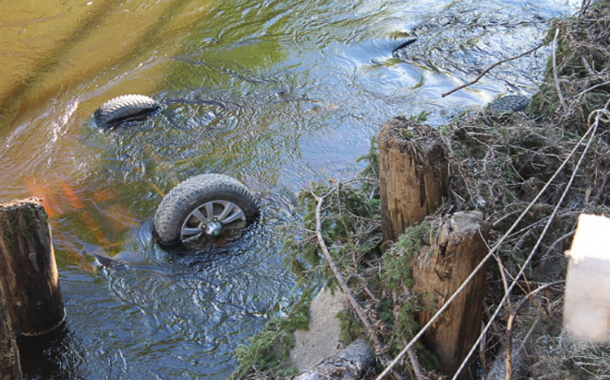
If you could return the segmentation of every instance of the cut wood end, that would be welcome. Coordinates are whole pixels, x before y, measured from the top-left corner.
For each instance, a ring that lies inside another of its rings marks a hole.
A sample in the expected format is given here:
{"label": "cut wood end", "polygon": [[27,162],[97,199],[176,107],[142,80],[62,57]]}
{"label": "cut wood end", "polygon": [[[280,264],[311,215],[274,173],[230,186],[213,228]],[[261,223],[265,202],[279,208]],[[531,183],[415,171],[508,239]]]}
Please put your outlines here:
{"label": "cut wood end", "polygon": [[10,210],[21,207],[26,206],[33,206],[37,207],[38,206],[43,207],[43,206],[40,199],[36,197],[31,197],[27,198],[18,200],[13,200],[9,202],[3,203],[0,204],[0,210]]}
{"label": "cut wood end", "polygon": [[610,218],[596,215],[583,214],[579,216],[577,230],[573,240],[571,249],[565,253],[574,260],[575,266],[586,258],[595,258],[610,261],[610,247],[607,243],[607,236],[610,232]]}
{"label": "cut wood end", "polygon": [[434,128],[430,126],[407,118],[403,116],[399,116],[388,119],[379,132],[378,140],[380,144],[388,144],[397,148],[404,147],[410,147],[416,143],[418,149],[424,152],[433,150],[438,146],[441,141],[439,132]]}
{"label": "cut wood end", "polygon": [[480,230],[485,231],[489,229],[489,224],[485,221],[482,213],[478,211],[467,211],[463,212],[457,212],[447,218],[449,223],[448,226],[451,232],[454,232],[460,235],[469,235],[473,233],[476,233]]}
{"label": "cut wood end", "polygon": [[607,236],[610,231],[610,219],[602,216],[592,215],[580,215],[577,229],[570,251],[565,253],[571,257],[568,269],[564,306],[564,325],[577,339],[590,342],[610,342],[610,282],[607,278],[610,274],[610,247],[607,243]]}

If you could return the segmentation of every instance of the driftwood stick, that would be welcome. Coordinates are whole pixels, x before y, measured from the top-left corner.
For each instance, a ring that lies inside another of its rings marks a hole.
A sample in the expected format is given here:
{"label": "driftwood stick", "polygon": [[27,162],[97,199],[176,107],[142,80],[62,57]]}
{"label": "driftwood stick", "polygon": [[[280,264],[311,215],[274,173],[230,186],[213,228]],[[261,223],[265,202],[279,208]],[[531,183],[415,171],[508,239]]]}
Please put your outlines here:
{"label": "driftwood stick", "polygon": [[568,107],[563,96],[560,86],[558,75],[557,65],[556,60],[557,40],[559,33],[559,29],[560,28],[556,27],[555,34],[553,41],[552,60],[553,71],[555,86],[563,109],[566,113],[568,111]]}
{"label": "driftwood stick", "polygon": [[540,292],[547,289],[558,285],[565,284],[566,280],[561,280],[543,285],[532,291],[528,294],[514,307],[509,316],[507,324],[506,339],[506,349],[505,353],[506,369],[506,373],[505,380],[511,380],[513,371],[512,360],[512,344],[513,326],[515,318],[522,306],[524,306],[526,302],[530,300],[531,297]]}
{"label": "driftwood stick", "polygon": [[[315,212],[316,222],[315,231],[319,246],[327,262],[339,284],[346,296],[350,304],[364,325],[367,332],[367,334],[375,346],[375,351],[383,357],[385,361],[389,361],[386,357],[387,348],[381,341],[375,332],[370,322],[350,290],[347,284],[330,254],[326,245],[321,231],[322,225],[321,211],[324,200],[335,191],[338,189],[335,187],[322,197],[318,196],[312,192],[312,194],[317,203]],[[394,371],[393,376],[397,379],[403,379],[400,375]]]}
{"label": "driftwood stick", "polygon": [[317,202],[315,214],[316,218],[316,225],[315,230],[320,248],[327,262],[343,291],[346,295],[350,304],[354,309],[356,313],[363,323],[368,335],[376,346],[376,350],[380,352],[383,345],[375,333],[368,319],[354,297],[338,268],[335,262],[332,258],[324,241],[321,229],[321,210],[323,202],[327,196],[328,196],[337,189],[335,188],[321,198],[312,193]]}
{"label": "driftwood stick", "polygon": [[417,379],[420,380],[425,380],[426,378],[423,373],[420,366],[415,352],[413,348],[409,348],[411,349],[407,350],[407,355],[408,355]]}
{"label": "driftwood stick", "polygon": [[464,88],[474,84],[478,82],[483,76],[496,67],[503,63],[518,59],[535,51],[545,45],[543,44],[536,46],[536,47],[516,56],[496,62],[485,70],[480,74],[474,80],[462,85],[455,88],[441,95],[445,97]]}

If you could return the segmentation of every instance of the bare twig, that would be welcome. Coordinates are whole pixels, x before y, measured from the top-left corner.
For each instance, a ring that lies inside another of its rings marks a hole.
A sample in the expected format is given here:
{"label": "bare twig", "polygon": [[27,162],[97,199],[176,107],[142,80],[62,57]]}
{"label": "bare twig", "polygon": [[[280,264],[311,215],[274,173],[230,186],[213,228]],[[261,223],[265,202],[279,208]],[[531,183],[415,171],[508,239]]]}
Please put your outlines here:
{"label": "bare twig", "polygon": [[499,256],[495,254],[493,256],[497,263],[499,268],[502,281],[504,287],[505,293],[506,295],[508,292],[508,283],[506,278],[505,271],[507,272]]}
{"label": "bare twig", "polygon": [[598,192],[593,200],[593,203],[597,203],[601,195],[604,194],[604,189],[610,176],[610,171],[609,171],[605,174],[604,179],[600,187]]}
{"label": "bare twig", "polygon": [[510,380],[512,376],[513,371],[512,360],[512,344],[513,324],[517,314],[521,308],[531,297],[540,292],[548,288],[559,285],[565,284],[566,280],[560,280],[555,282],[546,284],[541,286],[528,294],[515,306],[511,312],[507,323],[506,336],[506,348],[505,355],[506,367],[506,371],[505,380]]}
{"label": "bare twig", "polygon": [[[566,163],[585,138],[589,138],[576,166],[564,190],[545,227],[535,245],[532,249],[528,257],[509,288],[509,293],[517,285],[518,281],[523,274],[533,258],[549,228],[574,181],[581,165],[591,145],[596,133],[599,123],[603,116],[608,117],[608,110],[595,110],[589,116],[589,128],[572,151],[564,163]],[[456,379],[468,361],[477,346],[483,335],[488,329],[495,319],[508,298],[508,295],[505,295],[500,302],[490,320],[481,334],[456,372],[452,380]],[[595,114],[595,122],[591,124],[591,120]]]}
{"label": "bare twig", "polygon": [[547,249],[543,257],[549,255],[559,244],[563,243],[566,239],[570,238],[575,234],[575,230],[573,229],[568,233],[555,240]]}
{"label": "bare twig", "polygon": [[[367,317],[350,290],[347,284],[330,254],[326,245],[321,231],[322,225],[321,211],[324,200],[335,191],[338,189],[335,187],[322,197],[318,196],[312,192],[312,195],[317,202],[315,211],[316,223],[315,231],[319,246],[326,260],[334,275],[346,296],[350,304],[364,325],[368,336],[374,343],[376,352],[383,357],[387,356],[387,351],[386,347],[380,340]],[[393,371],[393,376],[398,380],[402,380],[402,377],[397,373]]]}
{"label": "bare twig", "polygon": [[543,44],[536,46],[536,47],[516,56],[499,61],[495,63],[485,70],[480,74],[472,81],[455,88],[441,95],[445,97],[464,88],[474,84],[478,82],[483,76],[496,67],[503,63],[518,59],[535,51],[545,45]]}
{"label": "bare twig", "polygon": [[518,209],[507,213],[506,213],[501,217],[492,223],[492,227],[495,228],[503,221],[522,211]]}
{"label": "bare twig", "polygon": [[425,380],[426,378],[423,374],[419,364],[419,362],[415,353],[413,349],[408,350],[408,355],[412,365],[414,371],[418,380]]}
{"label": "bare twig", "polygon": [[[486,348],[487,341],[486,336],[483,336],[483,339],[480,341],[479,346],[479,359],[482,367],[486,370],[487,370],[487,365],[486,360],[485,353],[487,349]],[[481,327],[484,327],[484,323],[482,321],[481,323]]]}
{"label": "bare twig", "polygon": [[559,27],[556,27],[555,31],[555,35],[553,41],[552,57],[553,71],[554,79],[556,88],[562,107],[565,112],[568,112],[568,107],[563,96],[560,86],[558,75],[556,60],[557,40],[559,33]]}
{"label": "bare twig", "polygon": [[362,284],[363,288],[368,295],[376,302],[380,302],[380,300],[376,298],[372,292],[371,291],[366,284]]}
{"label": "bare twig", "polygon": [[[407,351],[407,353],[417,380],[427,380],[423,373],[416,354],[415,349],[412,348]],[[394,307],[393,309],[395,328],[399,321],[399,314],[398,299],[395,288],[392,292],[392,295]],[[406,344],[406,341],[403,337],[403,343]]]}
{"label": "bare twig", "polygon": [[324,241],[321,229],[321,211],[322,205],[326,197],[336,190],[334,187],[330,192],[325,195],[320,197],[312,193],[312,194],[317,202],[315,214],[316,218],[316,225],[315,232],[318,240],[318,244],[327,262],[343,291],[348,298],[348,300],[358,316],[362,321],[369,336],[375,345],[378,352],[382,351],[383,344],[375,333],[368,319],[352,294],[348,286],[338,268],[335,262],[332,258]]}
{"label": "bare twig", "polygon": [[529,338],[533,332],[540,319],[536,319],[523,339],[522,342],[517,351],[517,354],[521,352],[525,347],[526,344],[529,339]]}
{"label": "bare twig", "polygon": [[586,12],[588,7],[590,6],[591,0],[583,0],[581,4],[581,8],[579,12],[578,19],[578,24],[580,24],[581,16],[584,16]]}
{"label": "bare twig", "polygon": [[[530,210],[538,201],[544,192],[548,189],[550,185],[563,170],[577,150],[588,136],[589,137],[588,148],[592,140],[591,134],[598,128],[595,122],[581,138],[559,167],[535,197],[521,213],[517,219],[506,232],[491,249],[489,253],[485,256],[464,282],[436,313],[432,316],[428,323],[419,331],[395,358],[375,380],[382,380],[389,372],[415,343],[449,306],[450,304],[468,284],[480,269],[485,265],[487,261],[499,248],[527,214]],[[505,295],[498,308],[481,334],[478,340],[469,354],[467,360],[471,356],[474,349],[480,342],[481,338],[487,331],[500,310],[508,295]],[[534,255],[530,256],[516,278],[518,280]],[[461,372],[466,362],[465,360],[457,373]],[[509,289],[509,293],[516,283],[514,281]],[[575,177],[576,170],[575,170],[571,180]],[[549,224],[554,219],[549,218]],[[534,253],[538,246],[531,252]],[[569,182],[568,187],[572,184]]]}

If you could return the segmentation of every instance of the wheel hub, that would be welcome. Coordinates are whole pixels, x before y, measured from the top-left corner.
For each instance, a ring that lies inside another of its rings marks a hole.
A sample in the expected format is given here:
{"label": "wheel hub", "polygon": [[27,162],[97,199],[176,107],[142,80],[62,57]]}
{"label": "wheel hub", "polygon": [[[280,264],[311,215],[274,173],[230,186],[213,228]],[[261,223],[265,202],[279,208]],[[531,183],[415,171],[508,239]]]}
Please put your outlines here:
{"label": "wheel hub", "polygon": [[206,224],[205,228],[204,229],[205,234],[212,237],[219,236],[222,232],[223,227],[221,223],[215,220]]}

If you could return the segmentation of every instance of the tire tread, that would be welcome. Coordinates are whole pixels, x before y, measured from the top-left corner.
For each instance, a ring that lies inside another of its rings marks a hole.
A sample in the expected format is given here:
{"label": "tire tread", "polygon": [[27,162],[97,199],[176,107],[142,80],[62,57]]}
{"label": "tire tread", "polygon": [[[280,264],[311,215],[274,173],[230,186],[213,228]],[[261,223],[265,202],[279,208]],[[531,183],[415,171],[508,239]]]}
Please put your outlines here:
{"label": "tire tread", "polygon": [[188,214],[197,206],[202,204],[202,199],[209,196],[213,196],[217,199],[227,198],[242,208],[248,221],[258,217],[259,211],[257,201],[251,192],[242,184],[234,178],[220,174],[202,174],[188,179],[173,188],[163,199],[154,216],[154,226],[157,236],[161,243],[170,244],[179,240],[184,214]]}
{"label": "tire tread", "polygon": [[150,115],[161,109],[161,105],[156,101],[148,96],[135,94],[129,94],[116,97],[107,101],[98,108],[94,114],[96,124],[101,128],[110,128],[117,124],[128,120],[132,118],[136,118]]}
{"label": "tire tread", "polygon": [[523,110],[529,105],[530,101],[529,97],[521,95],[507,95],[496,100],[489,104],[489,109],[493,111],[500,112],[518,112]]}

